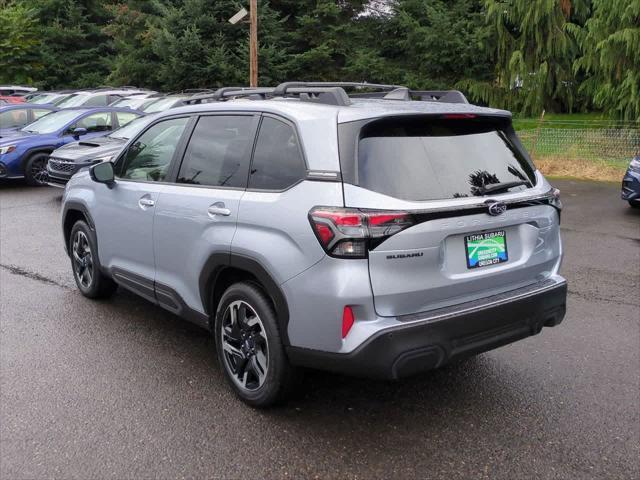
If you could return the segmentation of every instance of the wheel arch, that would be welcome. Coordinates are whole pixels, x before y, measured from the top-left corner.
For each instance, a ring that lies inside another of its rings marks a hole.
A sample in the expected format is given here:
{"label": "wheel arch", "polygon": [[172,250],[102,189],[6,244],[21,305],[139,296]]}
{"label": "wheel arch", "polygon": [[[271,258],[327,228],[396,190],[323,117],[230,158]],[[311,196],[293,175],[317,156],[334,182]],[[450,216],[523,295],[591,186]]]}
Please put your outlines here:
{"label": "wheel arch", "polygon": [[26,165],[29,160],[33,155],[42,153],[51,155],[50,154],[55,150],[55,146],[46,146],[42,147],[35,147],[28,150],[24,152],[20,161],[21,168],[24,174]]}
{"label": "wheel arch", "polygon": [[95,230],[95,225],[91,216],[85,206],[81,203],[72,201],[65,202],[62,218],[62,226],[65,250],[69,256],[69,237],[74,224],[79,220],[85,221],[94,232]]}
{"label": "wheel arch", "polygon": [[202,270],[199,281],[199,287],[205,313],[209,318],[209,327],[213,331],[216,312],[220,299],[227,288],[234,283],[244,281],[258,284],[265,292],[272,302],[276,315],[281,337],[285,345],[289,345],[288,333],[289,311],[286,299],[281,289],[266,268],[256,259],[242,255],[236,254],[217,253],[210,256]]}

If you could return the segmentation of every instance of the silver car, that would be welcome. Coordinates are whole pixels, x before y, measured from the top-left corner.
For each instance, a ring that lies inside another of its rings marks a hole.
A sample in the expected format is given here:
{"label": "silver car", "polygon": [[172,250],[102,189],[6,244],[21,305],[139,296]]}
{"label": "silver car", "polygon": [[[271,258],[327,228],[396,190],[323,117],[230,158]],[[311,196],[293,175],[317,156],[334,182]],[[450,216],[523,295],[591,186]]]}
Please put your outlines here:
{"label": "silver car", "polygon": [[396,380],[521,339],[560,323],[565,313],[567,284],[559,274],[562,255],[559,194],[534,166],[512,129],[510,112],[471,105],[459,92],[417,92],[392,86],[367,86],[370,92],[347,95],[349,84],[289,83],[270,89],[223,90],[209,103],[178,108],[162,113],[128,143],[116,161],[98,164],[73,176],[64,193],[62,223],[65,243],[79,291],[89,298],[109,296],[119,285],[213,332],[219,361],[234,392],[249,405],[264,407],[283,399],[291,389],[298,366]]}

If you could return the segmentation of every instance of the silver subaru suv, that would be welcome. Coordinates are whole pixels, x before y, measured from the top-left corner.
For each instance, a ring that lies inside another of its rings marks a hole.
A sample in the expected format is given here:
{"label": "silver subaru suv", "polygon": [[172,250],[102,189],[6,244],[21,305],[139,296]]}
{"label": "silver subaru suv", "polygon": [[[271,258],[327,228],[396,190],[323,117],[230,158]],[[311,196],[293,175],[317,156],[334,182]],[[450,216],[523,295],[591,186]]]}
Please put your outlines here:
{"label": "silver subaru suv", "polygon": [[559,271],[562,256],[559,194],[535,167],[514,132],[509,112],[470,105],[460,92],[411,91],[403,87],[366,84],[288,83],[273,88],[221,89],[203,103],[165,111],[128,142],[114,162],[101,163],[77,173],[67,185],[63,199],[62,228],[77,287],[88,298],[106,297],[120,286],[213,332],[218,359],[232,389],[247,404],[264,407],[284,398],[294,385],[299,366],[384,379],[402,378],[539,333],[543,327],[559,325],[565,313],[567,286]]}

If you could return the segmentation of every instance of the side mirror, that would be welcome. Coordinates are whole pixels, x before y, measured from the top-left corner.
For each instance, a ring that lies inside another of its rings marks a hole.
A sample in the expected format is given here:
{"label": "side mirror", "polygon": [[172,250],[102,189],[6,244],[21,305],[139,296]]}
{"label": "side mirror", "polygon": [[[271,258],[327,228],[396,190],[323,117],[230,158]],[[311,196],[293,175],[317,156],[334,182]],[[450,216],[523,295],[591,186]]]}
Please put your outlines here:
{"label": "side mirror", "polygon": [[87,129],[86,128],[82,128],[78,127],[80,128],[75,128],[72,132],[73,137],[77,139],[81,136],[86,134],[87,133]]}
{"label": "side mirror", "polygon": [[106,184],[110,188],[114,185],[115,181],[115,177],[114,173],[113,164],[108,161],[93,165],[90,169],[90,175],[93,181]]}

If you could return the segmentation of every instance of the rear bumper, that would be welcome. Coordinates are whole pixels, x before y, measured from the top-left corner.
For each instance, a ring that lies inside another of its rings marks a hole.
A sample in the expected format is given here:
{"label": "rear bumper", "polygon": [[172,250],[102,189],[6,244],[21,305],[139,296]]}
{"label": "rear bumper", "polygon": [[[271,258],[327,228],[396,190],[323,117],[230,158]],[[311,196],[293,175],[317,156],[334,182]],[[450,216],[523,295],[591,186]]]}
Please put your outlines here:
{"label": "rear bumper", "polygon": [[414,315],[407,319],[407,324],[380,331],[351,353],[346,354],[330,353],[288,346],[288,358],[294,365],[333,371],[351,375],[385,379],[397,379],[439,367],[452,360],[481,353],[539,333],[544,326],[555,326],[561,322],[565,314],[567,289],[566,282],[546,281],[534,288],[529,287],[475,302],[433,312],[423,318]]}

